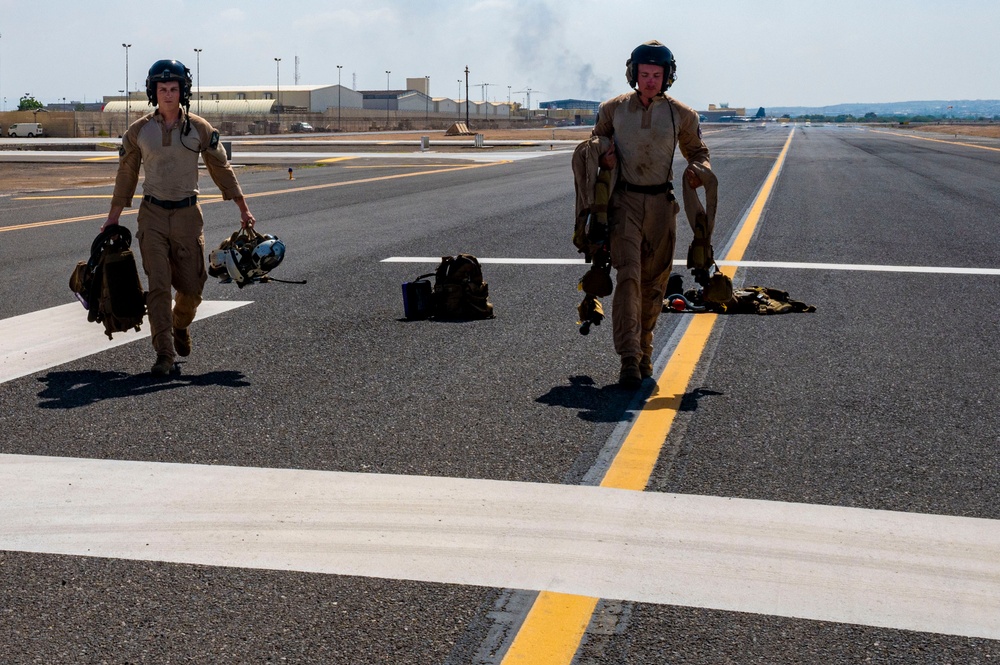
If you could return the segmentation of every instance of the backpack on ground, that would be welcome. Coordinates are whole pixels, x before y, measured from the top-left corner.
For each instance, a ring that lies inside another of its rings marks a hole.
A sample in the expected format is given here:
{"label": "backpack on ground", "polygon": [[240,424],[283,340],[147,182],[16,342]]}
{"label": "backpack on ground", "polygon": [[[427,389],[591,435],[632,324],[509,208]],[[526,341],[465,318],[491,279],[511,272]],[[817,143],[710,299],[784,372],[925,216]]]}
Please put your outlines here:
{"label": "backpack on ground", "polygon": [[134,255],[130,248],[132,235],[127,227],[113,225],[100,233],[92,243],[90,260],[78,263],[70,278],[70,288],[88,311],[88,321],[103,323],[107,337],[111,340],[114,332],[139,331],[146,312],[145,295],[139,277]]}
{"label": "backpack on ground", "polygon": [[[494,318],[494,309],[488,298],[488,284],[484,282],[479,260],[470,253],[444,257],[434,273],[422,275],[412,282],[403,283],[404,313],[407,319],[422,319],[432,317],[439,319],[461,320]],[[434,276],[433,288],[427,278]]]}
{"label": "backpack on ground", "polygon": [[484,282],[480,264],[475,256],[468,254],[459,254],[453,257],[449,256],[444,257],[435,272],[435,281],[433,289],[434,317],[442,319],[483,319],[494,318],[493,306],[489,301],[488,284]]}

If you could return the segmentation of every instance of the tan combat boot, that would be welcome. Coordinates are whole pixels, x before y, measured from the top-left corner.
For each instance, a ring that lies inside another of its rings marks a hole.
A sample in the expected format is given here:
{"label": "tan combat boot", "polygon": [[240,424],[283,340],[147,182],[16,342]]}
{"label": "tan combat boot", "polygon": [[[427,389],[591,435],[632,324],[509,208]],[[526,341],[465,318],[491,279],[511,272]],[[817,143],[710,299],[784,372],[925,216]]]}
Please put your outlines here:
{"label": "tan combat boot", "polygon": [[156,377],[167,377],[173,369],[174,363],[173,357],[165,354],[158,354],[156,362],[151,369],[151,374]]}
{"label": "tan combat boot", "polygon": [[638,388],[642,382],[642,376],[639,365],[639,360],[634,357],[623,357],[621,361],[621,369],[618,383],[623,387],[629,389]]}
{"label": "tan combat boot", "polygon": [[642,379],[653,377],[653,366],[651,357],[647,355],[643,355],[639,362],[639,368]]}
{"label": "tan combat boot", "polygon": [[181,329],[177,328],[173,328],[173,337],[174,347],[177,354],[182,357],[186,357],[190,355],[192,348],[192,341],[188,328]]}

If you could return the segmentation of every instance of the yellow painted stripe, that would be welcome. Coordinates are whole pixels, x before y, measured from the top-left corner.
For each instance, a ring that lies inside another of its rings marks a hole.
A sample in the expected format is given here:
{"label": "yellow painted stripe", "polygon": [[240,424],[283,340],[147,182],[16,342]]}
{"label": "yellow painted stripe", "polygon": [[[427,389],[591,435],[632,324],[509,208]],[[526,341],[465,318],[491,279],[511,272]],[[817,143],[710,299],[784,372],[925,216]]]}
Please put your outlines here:
{"label": "yellow painted stripe", "polygon": [[[261,192],[253,194],[245,194],[245,198],[255,198],[345,186],[443,173],[508,164],[510,160],[449,167],[419,172],[373,177],[347,181]],[[48,226],[100,219],[107,219],[107,213],[53,220],[10,226],[0,227],[0,233],[12,231],[24,230]],[[203,202],[207,205],[222,202],[221,196]],[[123,211],[122,215],[137,214],[137,209]]]}
{"label": "yellow painted stripe", "polygon": [[991,151],[996,151],[1000,152],[1000,148],[971,143],[920,136],[898,132],[887,131],[883,130],[871,130],[875,133],[887,134],[907,138],[932,142],[944,143],[950,145],[962,146]]}
{"label": "yellow painted stripe", "polygon": [[[669,432],[695,368],[717,319],[716,314],[698,314],[693,317],[678,346],[660,377],[651,396],[644,405],[600,485],[604,487],[641,491],[645,489]],[[599,599],[544,591],[537,597],[503,660],[501,665],[569,665],[579,648],[580,642]],[[787,154],[794,132],[793,128],[786,140],[727,256],[726,261],[740,261],[756,227]],[[731,265],[727,272],[731,277],[735,270]]]}
{"label": "yellow painted stripe", "polygon": [[598,601],[596,598],[542,591],[536,599],[502,662],[503,665],[553,665],[557,663],[570,663],[576,652]]}
{"label": "yellow painted stripe", "polygon": [[680,341],[666,368],[658,379],[656,387],[638,415],[619,451],[600,484],[603,487],[644,491],[652,473],[675,416],[680,408],[682,398],[716,320],[716,314],[700,314],[693,317],[687,330]]}
{"label": "yellow painted stripe", "polygon": [[333,163],[355,159],[355,156],[340,156],[342,157],[337,157],[321,159],[316,162],[318,164],[328,164]]}
{"label": "yellow painted stripe", "polygon": [[120,156],[116,153],[108,156],[82,158],[80,161],[83,162],[97,162],[118,161]]}

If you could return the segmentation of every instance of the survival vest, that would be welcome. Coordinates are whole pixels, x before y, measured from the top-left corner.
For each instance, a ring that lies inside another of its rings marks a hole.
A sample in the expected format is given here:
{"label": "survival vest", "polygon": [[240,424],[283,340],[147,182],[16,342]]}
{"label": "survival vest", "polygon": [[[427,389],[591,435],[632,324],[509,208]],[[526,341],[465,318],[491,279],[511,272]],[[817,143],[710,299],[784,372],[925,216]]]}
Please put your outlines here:
{"label": "survival vest", "polygon": [[90,260],[79,262],[71,275],[69,283],[70,288],[88,311],[88,321],[103,323],[106,335],[111,339],[113,333],[132,329],[139,331],[146,312],[145,295],[139,277],[134,255],[130,249],[132,235],[128,228],[120,225],[113,225],[98,235],[92,243]]}
{"label": "survival vest", "polygon": [[493,305],[489,302],[488,284],[484,282],[480,264],[475,256],[468,254],[459,254],[453,257],[449,256],[444,257],[434,273],[435,279],[432,298],[434,317],[442,319],[483,319],[494,318]]}

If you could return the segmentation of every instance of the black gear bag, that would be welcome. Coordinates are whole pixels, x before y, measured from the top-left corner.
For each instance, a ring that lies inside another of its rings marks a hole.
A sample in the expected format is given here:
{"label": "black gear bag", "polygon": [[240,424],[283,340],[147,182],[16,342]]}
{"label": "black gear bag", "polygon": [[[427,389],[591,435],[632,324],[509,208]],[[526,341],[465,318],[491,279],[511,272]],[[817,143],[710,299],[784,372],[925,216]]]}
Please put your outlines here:
{"label": "black gear bag", "polygon": [[70,288],[88,311],[88,321],[104,324],[106,334],[111,340],[114,332],[139,331],[146,312],[145,295],[139,277],[134,255],[130,248],[132,235],[127,227],[112,225],[98,235],[92,243],[90,260],[78,263],[70,278]]}
{"label": "black gear bag", "polygon": [[[431,317],[443,320],[466,320],[495,318],[494,309],[488,298],[489,294],[488,284],[484,282],[479,260],[470,253],[444,257],[434,273],[428,273],[402,285],[404,305],[404,314],[407,319],[423,319]],[[433,288],[427,278],[434,276]]]}

